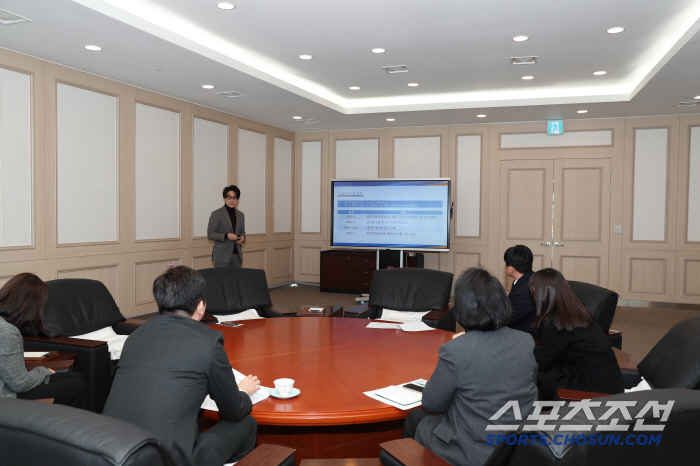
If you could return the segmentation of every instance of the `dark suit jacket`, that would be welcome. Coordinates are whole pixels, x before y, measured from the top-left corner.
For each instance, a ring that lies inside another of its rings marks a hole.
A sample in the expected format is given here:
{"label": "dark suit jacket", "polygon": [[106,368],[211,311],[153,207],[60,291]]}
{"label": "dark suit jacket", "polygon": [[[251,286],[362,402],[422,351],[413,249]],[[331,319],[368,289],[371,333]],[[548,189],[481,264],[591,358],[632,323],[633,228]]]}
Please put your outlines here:
{"label": "dark suit jacket", "polygon": [[538,386],[541,400],[555,400],[557,389],[562,388],[611,394],[622,393],[624,389],[622,375],[615,355],[608,339],[597,322],[594,322],[589,330],[575,330],[571,333],[564,330],[557,333],[554,325],[543,325],[540,329],[541,344],[536,347],[534,354],[539,365]]}
{"label": "dark suit jacket", "polygon": [[483,332],[474,330],[444,344],[439,348],[439,362],[423,392],[422,405],[428,412],[444,416],[427,416],[417,427],[415,439],[420,443],[453,465],[482,465],[495,447],[486,445],[487,435],[504,433],[484,430],[488,424],[518,424],[511,408],[498,419],[493,421],[488,420],[511,399],[518,402],[523,420],[527,417],[537,396],[536,382],[537,366],[533,353],[534,341],[528,334],[505,327],[495,331]]}
{"label": "dark suit jacket", "polygon": [[240,421],[252,410],[252,402],[247,394],[239,391],[223,346],[223,334],[197,321],[185,317],[170,315],[159,315],[150,319],[129,336],[124,346],[114,382],[104,410],[104,414],[130,422],[148,430],[157,436],[171,450],[182,465],[192,465],[192,452],[198,435],[197,420],[202,402],[208,393],[216,401],[222,420]]}
{"label": "dark suit jacket", "polygon": [[513,285],[508,296],[511,304],[512,312],[508,327],[518,330],[524,331],[534,336],[536,332],[533,326],[536,319],[536,308],[535,301],[530,288],[530,280],[534,272],[530,271],[521,276]]}
{"label": "dark suit jacket", "polygon": [[232,257],[234,246],[237,250],[241,261],[243,261],[241,245],[236,242],[226,239],[227,233],[233,233],[237,236],[245,236],[245,218],[243,213],[236,209],[236,231],[234,231],[225,205],[211,213],[207,230],[207,237],[214,242],[212,254],[212,261],[217,262],[228,262]]}

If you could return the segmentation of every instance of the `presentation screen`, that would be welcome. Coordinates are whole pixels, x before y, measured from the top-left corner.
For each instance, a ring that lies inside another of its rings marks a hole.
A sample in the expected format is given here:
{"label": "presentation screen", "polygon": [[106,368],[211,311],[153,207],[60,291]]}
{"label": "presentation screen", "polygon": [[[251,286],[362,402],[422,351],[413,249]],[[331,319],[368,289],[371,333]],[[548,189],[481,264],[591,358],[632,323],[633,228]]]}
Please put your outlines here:
{"label": "presentation screen", "polygon": [[332,194],[331,247],[338,248],[360,248],[449,251],[450,195],[450,179],[384,179],[362,180],[332,180]]}

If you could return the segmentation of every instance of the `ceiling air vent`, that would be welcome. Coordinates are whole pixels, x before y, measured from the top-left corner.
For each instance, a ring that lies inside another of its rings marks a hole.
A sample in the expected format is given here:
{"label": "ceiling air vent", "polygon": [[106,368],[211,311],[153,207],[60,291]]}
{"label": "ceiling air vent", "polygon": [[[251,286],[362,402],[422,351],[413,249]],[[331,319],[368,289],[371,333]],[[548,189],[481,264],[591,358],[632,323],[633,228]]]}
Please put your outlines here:
{"label": "ceiling air vent", "polygon": [[510,58],[511,62],[511,65],[533,65],[537,63],[537,57],[535,56],[530,56],[528,57],[512,57]]}
{"label": "ceiling air vent", "polygon": [[0,9],[0,23],[3,24],[8,25],[26,22],[30,22],[31,20],[4,10]]}
{"label": "ceiling air vent", "polygon": [[700,102],[700,101],[686,101],[682,102],[677,103],[677,107],[684,107],[697,106]]}
{"label": "ceiling air vent", "polygon": [[232,98],[245,97],[245,95],[235,91],[228,91],[224,92],[220,92],[215,94],[217,95],[228,98]]}
{"label": "ceiling air vent", "polygon": [[390,74],[402,73],[406,73],[410,72],[410,71],[407,66],[403,65],[399,65],[397,66],[390,66],[382,67],[383,70]]}

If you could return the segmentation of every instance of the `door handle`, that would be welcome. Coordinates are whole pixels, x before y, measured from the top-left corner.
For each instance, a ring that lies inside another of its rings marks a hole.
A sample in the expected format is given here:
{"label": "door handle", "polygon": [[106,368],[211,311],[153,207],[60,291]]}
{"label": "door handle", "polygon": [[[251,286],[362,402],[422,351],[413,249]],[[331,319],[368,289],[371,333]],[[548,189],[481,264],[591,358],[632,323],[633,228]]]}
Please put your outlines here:
{"label": "door handle", "polygon": [[[541,243],[542,246],[550,247],[552,246],[551,242],[547,242],[545,243]],[[555,245],[557,244],[556,242]]]}
{"label": "door handle", "polygon": [[557,242],[555,242],[554,245],[554,247],[563,247],[564,245]]}

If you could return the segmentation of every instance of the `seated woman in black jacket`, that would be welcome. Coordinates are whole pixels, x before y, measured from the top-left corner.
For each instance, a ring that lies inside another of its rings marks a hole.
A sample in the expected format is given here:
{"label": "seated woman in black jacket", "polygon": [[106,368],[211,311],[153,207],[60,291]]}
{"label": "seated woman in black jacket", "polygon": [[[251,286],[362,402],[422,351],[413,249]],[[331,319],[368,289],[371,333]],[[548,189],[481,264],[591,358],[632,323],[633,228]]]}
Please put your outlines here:
{"label": "seated woman in black jacket", "polygon": [[557,390],[561,388],[612,394],[624,392],[622,375],[611,345],[593,315],[577,298],[560,272],[551,268],[545,268],[535,273],[531,279],[531,286],[537,309],[537,318],[535,323],[541,342],[535,349],[534,353],[538,364],[538,389],[540,400],[557,400]]}

